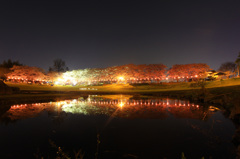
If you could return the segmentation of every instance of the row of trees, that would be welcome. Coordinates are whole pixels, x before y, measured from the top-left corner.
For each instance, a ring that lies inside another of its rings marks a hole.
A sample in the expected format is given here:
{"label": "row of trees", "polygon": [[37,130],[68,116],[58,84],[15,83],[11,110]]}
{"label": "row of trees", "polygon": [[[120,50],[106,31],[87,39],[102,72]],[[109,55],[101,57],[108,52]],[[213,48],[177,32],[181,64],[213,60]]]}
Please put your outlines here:
{"label": "row of trees", "polygon": [[37,81],[39,80],[43,80],[47,81],[52,80],[59,75],[64,72],[68,71],[68,67],[65,65],[65,61],[64,61],[61,59],[55,59],[53,62],[53,66],[51,67],[49,67],[49,72],[46,74],[44,70],[40,68],[36,67],[32,67],[24,65],[18,61],[13,61],[10,59],[9,58],[6,62],[5,59],[1,65],[0,63],[0,79],[6,79],[7,77],[11,79],[26,80],[33,80]]}
{"label": "row of trees", "polygon": [[201,64],[189,64],[181,65],[177,64],[172,66],[168,72],[169,76],[172,78],[177,80],[177,81],[181,78],[189,79],[194,78],[203,77],[204,79],[207,75],[207,73],[210,69],[210,68],[207,64],[203,64],[199,63]]}
{"label": "row of trees", "polygon": [[74,82],[91,81],[116,81],[120,80],[131,81],[157,81],[165,80],[168,78],[176,79],[177,80],[180,78],[195,78],[199,76],[205,75],[210,68],[207,64],[195,64],[177,65],[173,65],[173,67],[167,71],[165,65],[161,64],[151,64],[147,65],[145,64],[139,65],[130,64],[126,65],[116,66],[104,68],[84,69],[75,70],[66,72],[61,74],[61,73],[52,71],[47,74],[44,73],[44,70],[36,67],[24,66],[13,66],[10,70],[13,72],[8,73],[7,76],[10,79],[20,80],[24,81],[24,80],[47,81],[54,81],[59,80],[65,82],[70,81],[68,82],[76,81]]}
{"label": "row of trees", "polygon": [[[187,80],[195,78],[205,78],[210,68],[207,64],[202,63],[198,64],[178,64],[174,65],[169,69],[167,70],[165,65],[161,64],[153,64],[145,65],[147,64],[137,65],[131,64],[104,68],[84,69],[69,71],[62,59],[57,59],[53,61],[53,66],[49,68],[49,72],[46,74],[43,69],[35,67],[25,66],[17,61],[10,61],[12,60],[4,61],[0,66],[0,73],[1,78],[6,75],[9,79],[22,80],[49,81],[53,81],[60,80],[65,82],[68,81],[73,81],[76,83],[82,81],[114,81],[123,80],[132,82],[137,81],[143,80],[154,81],[152,80],[159,81],[169,79],[177,81],[181,79]],[[237,71],[239,75],[240,57],[240,53],[235,63],[229,62],[224,63],[220,66],[219,71],[224,72],[228,76],[234,75]]]}
{"label": "row of trees", "polygon": [[[47,73],[49,74],[44,73],[44,70],[36,67],[24,66],[13,66],[10,70],[12,71],[5,75],[10,79],[25,81],[29,80],[36,81],[58,81],[62,83],[66,82],[75,83],[87,81],[91,82],[108,81],[125,81],[133,83],[137,81],[153,81],[157,82],[168,79],[178,81],[181,79],[187,81],[194,78],[207,78],[207,72],[211,69],[207,64],[203,64],[186,64],[178,65],[180,64],[173,65],[168,71],[166,66],[162,64],[136,65],[132,64],[102,68],[86,69],[82,69],[70,71],[67,71],[63,73],[52,71]],[[222,69],[229,70],[227,64],[225,68],[223,64]]]}
{"label": "row of trees", "polygon": [[157,79],[159,80],[165,78],[165,72],[166,66],[162,64],[150,64],[148,65],[144,64],[140,65],[129,64],[127,65],[116,66],[104,68],[90,69],[74,70],[63,73],[63,78],[68,80],[83,81],[107,81],[128,80],[133,80],[131,81],[138,80],[142,80]]}

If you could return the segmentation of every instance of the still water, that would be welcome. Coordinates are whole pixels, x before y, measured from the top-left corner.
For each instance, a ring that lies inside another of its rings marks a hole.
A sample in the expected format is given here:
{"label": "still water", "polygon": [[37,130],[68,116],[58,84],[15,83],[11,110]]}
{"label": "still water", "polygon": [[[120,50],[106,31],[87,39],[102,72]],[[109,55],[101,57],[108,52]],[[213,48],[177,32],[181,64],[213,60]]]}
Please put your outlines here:
{"label": "still water", "polygon": [[92,159],[97,158],[101,159],[110,158],[180,158],[184,152],[186,159],[203,157],[217,159],[222,158],[226,159],[231,158],[236,158],[236,144],[234,145],[232,141],[236,130],[236,125],[225,115],[225,111],[212,106],[207,106],[197,105],[188,101],[175,99],[159,98],[139,98],[135,99],[130,96],[124,95],[112,95],[108,96],[90,96],[86,99],[81,97],[77,99],[54,102],[11,105],[8,109],[0,111],[0,139],[1,143],[0,154],[0,158],[55,158],[59,156],[67,156],[74,158],[78,151],[83,158]]}

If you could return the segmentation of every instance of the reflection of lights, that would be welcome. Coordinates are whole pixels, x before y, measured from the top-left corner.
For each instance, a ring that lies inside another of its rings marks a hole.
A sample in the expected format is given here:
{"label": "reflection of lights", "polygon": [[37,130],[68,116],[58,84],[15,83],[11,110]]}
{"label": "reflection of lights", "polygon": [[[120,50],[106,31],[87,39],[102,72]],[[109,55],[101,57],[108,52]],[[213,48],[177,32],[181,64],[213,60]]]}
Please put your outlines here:
{"label": "reflection of lights", "polygon": [[[133,100],[123,99],[125,98],[111,100],[107,99],[96,99],[90,98],[92,99],[82,100],[77,99],[54,102],[45,103],[24,104],[13,105],[10,107],[14,110],[18,111],[23,109],[27,109],[32,106],[37,108],[41,108],[41,106],[46,106],[44,109],[48,107],[49,106],[55,106],[59,109],[58,110],[67,112],[88,114],[92,112],[93,111],[100,111],[97,113],[105,113],[101,111],[102,109],[106,110],[111,109],[121,108],[123,107],[127,109],[133,109],[131,108],[137,109],[139,108],[150,107],[146,109],[148,109],[153,107],[158,108],[162,108],[167,107],[165,108],[170,108],[185,109],[183,110],[190,109],[196,109],[198,110],[200,106],[199,105],[195,105],[186,101],[180,101],[165,100],[158,99],[150,100]],[[135,106],[142,106],[140,107],[133,107]]]}
{"label": "reflection of lights", "polygon": [[[111,116],[115,111],[114,116],[118,117],[129,118],[141,118],[152,117],[152,115],[158,115],[155,117],[159,117],[163,114],[167,114],[169,113],[175,115],[175,112],[178,116],[180,114],[188,116],[190,112],[191,117],[196,118],[203,110],[200,105],[195,105],[187,101],[174,100],[170,99],[169,100],[161,99],[144,99],[140,100],[136,99],[126,99],[122,97],[115,99],[106,99],[104,98],[98,98],[91,98],[91,102],[88,102],[88,99],[77,99],[71,100],[73,99],[63,101],[43,103],[24,104],[12,105],[10,110],[8,114],[15,118],[23,118],[27,116],[31,116],[42,111],[54,111],[59,113],[63,112],[67,113],[89,115],[99,115],[101,114]],[[189,106],[189,107],[182,107],[184,106]],[[215,109],[211,110],[215,112]],[[155,113],[155,111],[158,112],[160,113]],[[193,105],[195,107],[191,107]]]}

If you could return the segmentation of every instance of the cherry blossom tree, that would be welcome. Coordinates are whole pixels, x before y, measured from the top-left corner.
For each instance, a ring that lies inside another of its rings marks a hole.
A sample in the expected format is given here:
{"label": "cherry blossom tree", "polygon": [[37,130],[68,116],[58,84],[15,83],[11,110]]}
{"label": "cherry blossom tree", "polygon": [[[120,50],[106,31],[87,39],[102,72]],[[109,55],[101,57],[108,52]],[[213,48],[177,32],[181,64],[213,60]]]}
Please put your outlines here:
{"label": "cherry blossom tree", "polygon": [[207,74],[207,71],[211,69],[210,68],[207,64],[201,63],[197,64],[177,64],[172,66],[168,72],[170,78],[177,80],[178,83],[179,79],[184,79],[186,80],[194,78],[205,78]]}
{"label": "cherry blossom tree", "polygon": [[6,76],[10,79],[20,80],[24,80],[28,81],[26,80],[36,81],[47,80],[47,76],[45,74],[43,69],[37,67],[23,66],[18,66],[14,65],[10,70],[13,72],[8,73]]}

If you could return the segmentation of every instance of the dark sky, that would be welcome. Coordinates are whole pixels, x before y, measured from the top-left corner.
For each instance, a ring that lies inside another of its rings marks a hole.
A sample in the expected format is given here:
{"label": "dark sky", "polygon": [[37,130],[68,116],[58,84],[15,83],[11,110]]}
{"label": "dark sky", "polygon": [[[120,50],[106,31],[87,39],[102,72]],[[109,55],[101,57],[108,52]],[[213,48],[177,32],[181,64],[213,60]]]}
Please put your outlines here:
{"label": "dark sky", "polygon": [[207,63],[212,69],[218,69],[221,63],[235,60],[240,50],[240,0],[227,0],[223,1],[219,0],[193,0],[189,1],[179,0],[174,1],[170,0],[158,0],[154,1],[144,0],[123,0],[95,1],[91,0],[65,1],[36,0],[28,1],[19,0],[15,1],[11,0],[1,0],[0,5],[0,62],[7,59],[18,60],[25,65],[41,67],[47,70],[49,66],[53,65],[53,60],[57,58],[62,58],[70,69],[103,67],[133,63],[138,64],[162,63],[170,67],[174,64],[201,63]]}

